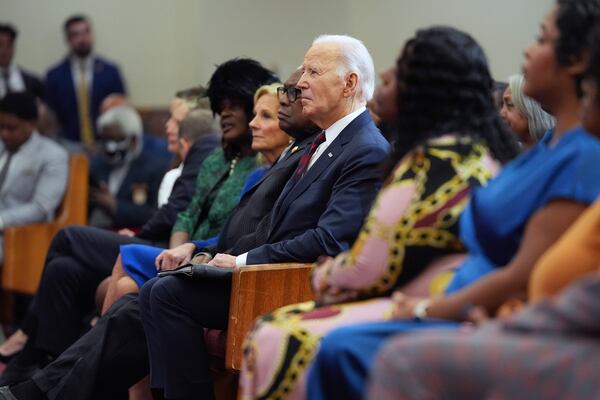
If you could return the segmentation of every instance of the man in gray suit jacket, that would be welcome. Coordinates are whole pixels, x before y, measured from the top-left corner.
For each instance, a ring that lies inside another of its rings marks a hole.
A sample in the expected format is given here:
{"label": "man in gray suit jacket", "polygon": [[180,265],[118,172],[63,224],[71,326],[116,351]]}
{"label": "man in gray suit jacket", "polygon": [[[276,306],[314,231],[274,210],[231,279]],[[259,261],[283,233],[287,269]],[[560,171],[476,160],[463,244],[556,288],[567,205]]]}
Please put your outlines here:
{"label": "man in gray suit jacket", "polygon": [[[68,156],[66,151],[52,141],[40,135],[35,129],[37,118],[37,107],[35,99],[29,93],[11,93],[0,99],[0,232],[6,227],[25,224],[50,221],[63,197],[68,177]],[[0,233],[0,263],[3,255],[2,233]]]}

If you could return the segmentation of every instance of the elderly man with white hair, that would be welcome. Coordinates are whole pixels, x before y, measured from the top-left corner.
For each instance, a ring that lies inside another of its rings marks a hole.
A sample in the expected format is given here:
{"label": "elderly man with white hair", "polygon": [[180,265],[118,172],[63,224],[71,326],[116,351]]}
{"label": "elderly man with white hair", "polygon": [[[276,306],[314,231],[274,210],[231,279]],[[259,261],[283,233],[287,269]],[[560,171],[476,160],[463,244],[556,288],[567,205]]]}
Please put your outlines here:
{"label": "elderly man with white hair", "polygon": [[158,189],[162,178],[167,168],[166,162],[153,157],[150,152],[144,151],[142,122],[136,110],[128,106],[117,106],[109,109],[100,116],[97,122],[101,142],[99,155],[92,160],[90,171],[90,205],[91,209],[90,225],[104,228],[135,227],[142,226],[152,215],[156,209]]}
{"label": "elderly man with white hair", "polygon": [[[320,255],[335,256],[352,245],[373,199],[363,192],[365,172],[371,170],[374,157],[384,158],[376,144],[383,140],[365,107],[374,90],[374,67],[368,51],[359,40],[346,36],[325,35],[318,37],[305,55],[302,67],[303,73],[298,83],[304,114],[323,130],[315,141],[314,152],[307,161],[308,172],[279,199],[286,214],[305,196],[305,201],[319,191],[319,182],[338,161],[346,165],[336,180],[327,182],[327,186],[332,187],[331,200],[317,225],[317,232],[329,234],[321,241],[315,241],[312,246],[298,247],[296,251],[311,254],[320,250]],[[261,318],[247,340],[241,376],[242,399],[279,398],[301,399],[305,397],[305,373],[321,333],[328,326],[319,326],[318,320],[305,325],[298,323],[306,315],[319,311],[312,302],[283,308]],[[290,243],[276,244],[248,251],[248,261],[264,262],[263,254],[276,255],[291,248]],[[332,249],[318,246],[332,239],[345,240],[344,245]],[[321,264],[327,264],[329,260],[321,259]],[[324,168],[314,174],[314,168]],[[299,219],[302,214],[291,214]],[[344,229],[349,235],[341,236]],[[301,160],[298,170],[303,168]],[[310,184],[303,180],[313,180]],[[332,164],[325,168],[324,163]],[[299,237],[306,240],[305,234]]]}
{"label": "elderly man with white hair", "polygon": [[297,168],[277,201],[271,214],[267,243],[240,255],[217,254],[210,264],[230,268],[241,265],[281,262],[314,262],[320,256],[334,256],[350,247],[359,231],[363,220],[381,184],[382,177],[378,167],[389,154],[389,145],[383,137],[366,110],[366,102],[371,99],[374,89],[374,68],[372,58],[362,42],[352,37],[339,35],[323,35],[316,38],[306,54],[301,68],[303,72],[296,86],[301,92],[302,113],[322,130],[316,137],[300,160]]}

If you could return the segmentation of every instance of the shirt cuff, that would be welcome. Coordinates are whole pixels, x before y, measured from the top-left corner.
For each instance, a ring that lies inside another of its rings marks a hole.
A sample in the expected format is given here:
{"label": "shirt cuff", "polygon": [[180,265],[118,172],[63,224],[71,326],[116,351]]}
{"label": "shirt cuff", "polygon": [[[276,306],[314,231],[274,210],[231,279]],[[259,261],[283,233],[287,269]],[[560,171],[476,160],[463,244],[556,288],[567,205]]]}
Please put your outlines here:
{"label": "shirt cuff", "polygon": [[242,266],[246,265],[247,257],[248,253],[246,252],[236,257],[236,266]]}

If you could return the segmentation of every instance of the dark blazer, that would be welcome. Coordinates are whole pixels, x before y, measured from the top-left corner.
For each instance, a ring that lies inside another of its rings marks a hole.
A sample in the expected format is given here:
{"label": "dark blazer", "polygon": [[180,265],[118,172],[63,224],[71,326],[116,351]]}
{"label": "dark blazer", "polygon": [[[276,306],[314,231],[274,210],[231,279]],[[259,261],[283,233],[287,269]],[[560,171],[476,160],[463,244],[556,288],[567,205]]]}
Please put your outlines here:
{"label": "dark blazer", "polygon": [[26,91],[34,96],[38,98],[43,99],[44,93],[44,87],[42,82],[37,76],[22,68],[18,67],[20,73],[23,79]]}
{"label": "dark blazer", "polygon": [[136,236],[145,240],[158,241],[168,241],[178,213],[185,210],[189,204],[195,190],[197,174],[200,167],[207,155],[220,145],[220,139],[218,134],[209,134],[203,136],[196,140],[190,149],[183,164],[183,169],[181,175],[175,182],[167,203],[154,213],[151,218],[142,228]]}
{"label": "dark blazer", "polygon": [[[113,228],[127,227],[130,228],[142,226],[149,220],[156,209],[158,189],[167,167],[166,161],[153,156],[144,150],[131,164],[129,169],[116,195],[117,201],[117,209],[113,219]],[[101,156],[97,156],[92,160],[90,170],[91,175],[97,180],[107,183],[110,175],[111,167]],[[134,190],[145,190],[141,187],[145,188],[146,198],[142,205],[134,203]]]}
{"label": "dark blazer", "polygon": [[352,245],[359,231],[375,197],[382,184],[382,173],[379,166],[389,156],[390,146],[373,122],[366,110],[352,121],[339,135],[301,179],[293,187],[289,184],[285,187],[272,212],[268,235],[267,243],[249,251],[247,257],[247,264],[286,262],[313,262],[321,255],[334,256],[347,249]]}
{"label": "dark blazer", "polygon": [[[46,101],[56,114],[65,138],[74,141],[80,141],[78,103],[76,90],[72,76],[70,59],[67,57],[59,64],[47,71],[45,97]],[[92,120],[92,126],[95,131],[101,103],[108,95],[115,93],[126,94],[125,87],[117,66],[95,55],[94,59],[93,76],[90,103],[90,113]]]}
{"label": "dark blazer", "polygon": [[295,170],[301,156],[312,141],[315,135],[311,135],[293,146],[288,154],[268,170],[263,178],[244,194],[235,208],[221,231],[216,249],[210,249],[212,253],[221,253],[240,254],[265,243],[266,235],[261,235],[259,225],[264,218],[268,221],[271,211],[287,182]]}

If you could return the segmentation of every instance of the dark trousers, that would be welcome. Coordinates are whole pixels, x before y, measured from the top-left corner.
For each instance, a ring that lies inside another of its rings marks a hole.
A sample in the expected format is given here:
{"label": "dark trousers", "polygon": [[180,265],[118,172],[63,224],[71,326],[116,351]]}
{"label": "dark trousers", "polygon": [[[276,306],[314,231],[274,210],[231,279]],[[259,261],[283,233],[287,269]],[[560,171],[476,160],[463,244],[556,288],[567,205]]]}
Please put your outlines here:
{"label": "dark trousers", "polygon": [[56,234],[50,246],[40,284],[22,329],[30,336],[28,344],[51,355],[55,356],[61,353],[80,336],[84,329],[83,318],[94,309],[95,292],[99,283],[110,275],[121,244],[140,243],[148,243],[140,239],[124,236],[113,232],[85,226],[71,226],[63,229]]}
{"label": "dark trousers", "polygon": [[[139,306],[136,294],[130,294],[119,299],[91,330],[81,337],[56,359],[33,377],[34,382],[45,394],[49,400],[126,400],[128,396],[127,391],[129,387],[138,381],[148,373],[147,345],[139,316]],[[173,337],[177,338],[177,333],[173,331]]]}
{"label": "dark trousers", "polygon": [[164,389],[166,399],[212,399],[214,395],[209,370],[209,359],[204,341],[203,328],[226,329],[232,280],[219,281],[199,280],[191,280],[183,277],[169,276],[161,278],[155,278],[146,283],[142,288],[139,296],[141,317],[148,344],[148,350],[150,358],[151,387],[155,389]]}

